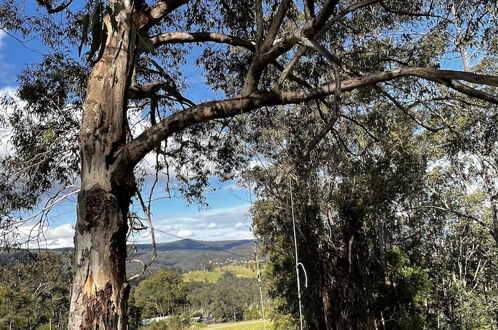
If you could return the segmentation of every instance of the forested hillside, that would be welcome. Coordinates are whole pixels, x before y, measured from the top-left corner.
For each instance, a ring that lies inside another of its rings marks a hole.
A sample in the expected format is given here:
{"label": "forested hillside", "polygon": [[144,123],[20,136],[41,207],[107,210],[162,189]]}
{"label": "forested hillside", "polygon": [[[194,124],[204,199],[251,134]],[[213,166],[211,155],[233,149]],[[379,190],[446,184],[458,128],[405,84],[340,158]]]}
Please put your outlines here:
{"label": "forested hillside", "polygon": [[[156,265],[133,283],[129,308],[131,329],[142,329],[144,319],[169,315],[177,317],[170,324],[156,325],[156,328],[167,329],[178,327],[188,327],[194,323],[191,316],[205,316],[207,320],[219,322],[249,320],[261,318],[260,298],[255,265],[244,260],[245,266],[229,266],[214,268],[219,255],[207,253],[194,271],[181,274],[171,270],[167,271],[160,265]],[[71,255],[69,251],[33,251],[20,250],[3,252],[0,257],[0,329],[66,329],[69,307],[71,275],[70,264]],[[187,257],[191,247],[196,251],[210,248],[203,248],[180,241],[162,244],[164,250],[184,252]],[[248,241],[214,242],[203,242],[219,248],[237,245],[242,246]],[[205,265],[210,266],[211,270],[206,270]],[[145,250],[149,247],[145,245],[141,248]]]}

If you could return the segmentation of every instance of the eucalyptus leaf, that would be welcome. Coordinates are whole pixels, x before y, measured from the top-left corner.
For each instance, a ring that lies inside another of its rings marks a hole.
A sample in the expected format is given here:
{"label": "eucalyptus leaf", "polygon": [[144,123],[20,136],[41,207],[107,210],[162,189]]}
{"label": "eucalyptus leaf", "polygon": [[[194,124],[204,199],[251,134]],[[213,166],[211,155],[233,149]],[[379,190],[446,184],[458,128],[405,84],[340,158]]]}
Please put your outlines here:
{"label": "eucalyptus leaf", "polygon": [[90,16],[91,15],[87,14],[82,18],[82,26],[83,26],[81,42],[78,48],[78,56],[81,56],[81,52],[83,45],[87,42],[88,38],[88,31],[90,23]]}

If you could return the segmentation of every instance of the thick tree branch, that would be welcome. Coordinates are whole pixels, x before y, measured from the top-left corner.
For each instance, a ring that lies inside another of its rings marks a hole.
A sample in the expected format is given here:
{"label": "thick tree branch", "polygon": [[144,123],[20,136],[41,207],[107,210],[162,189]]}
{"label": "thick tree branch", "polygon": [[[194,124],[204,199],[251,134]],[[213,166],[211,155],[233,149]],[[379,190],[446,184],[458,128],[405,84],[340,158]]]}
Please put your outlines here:
{"label": "thick tree branch", "polygon": [[261,51],[266,51],[273,44],[278,33],[289,8],[291,1],[289,0],[283,0],[279,5],[278,9],[273,18],[267,33],[266,37],[261,46]]}
{"label": "thick tree branch", "polygon": [[[280,4],[279,9],[272,22],[269,32],[262,45],[257,51],[248,71],[242,90],[242,95],[246,96],[257,90],[257,86],[262,73],[269,63],[273,62],[281,55],[290,50],[293,46],[299,42],[302,35],[312,39],[318,31],[320,31],[325,23],[332,14],[339,0],[328,0],[323,6],[317,16],[307,21],[304,28],[295,30],[286,35],[277,42],[275,42],[275,37],[281,25],[283,19],[287,10],[285,0]],[[275,26],[276,30],[271,28]],[[281,9],[284,9],[281,14]]]}
{"label": "thick tree branch", "polygon": [[266,66],[272,59],[265,59],[260,55],[265,52],[272,46],[279,31],[282,23],[286,15],[290,5],[290,0],[283,0],[280,4],[273,18],[266,36],[262,42],[256,46],[256,52],[247,73],[242,90],[242,95],[248,95],[256,90],[260,78]]}
{"label": "thick tree branch", "polygon": [[315,18],[315,5],[314,0],[304,0],[304,3],[305,19]]}
{"label": "thick tree branch", "polygon": [[206,32],[171,32],[158,35],[150,38],[151,41],[156,48],[162,45],[171,44],[193,43],[202,42],[210,42],[221,43],[230,45],[243,47],[254,52],[255,48],[255,44],[249,41],[238,38],[234,36],[227,35],[218,33]]}
{"label": "thick tree branch", "polygon": [[256,41],[258,45],[262,42],[264,33],[264,17],[262,0],[256,0],[255,3],[255,11],[256,31]]}
{"label": "thick tree branch", "polygon": [[167,15],[179,7],[189,2],[189,0],[160,0],[152,7],[146,11],[136,14],[138,15],[135,19],[140,29],[147,29],[161,21]]}
{"label": "thick tree branch", "polygon": [[339,1],[340,0],[328,0],[323,6],[317,16],[308,21],[303,29],[302,34],[308,38],[313,38],[320,28],[321,29],[332,14]]}
{"label": "thick tree branch", "polygon": [[459,82],[455,80],[451,80],[447,85],[449,87],[461,93],[466,95],[493,103],[498,105],[498,96],[487,93],[473,88]]}
{"label": "thick tree branch", "polygon": [[124,156],[128,158],[130,164],[135,164],[143,158],[154,146],[167,137],[185,128],[217,118],[227,118],[265,106],[294,104],[325,97],[338,92],[342,93],[363,87],[371,86],[381,82],[409,76],[416,77],[446,85],[451,88],[455,88],[449,82],[458,80],[490,86],[498,87],[498,76],[483,75],[466,72],[414,67],[416,68],[405,68],[384,72],[377,72],[367,75],[342,81],[339,86],[333,83],[302,91],[262,92],[255,92],[243,97],[209,102],[197,105],[168,117],[146,130],[124,148]]}

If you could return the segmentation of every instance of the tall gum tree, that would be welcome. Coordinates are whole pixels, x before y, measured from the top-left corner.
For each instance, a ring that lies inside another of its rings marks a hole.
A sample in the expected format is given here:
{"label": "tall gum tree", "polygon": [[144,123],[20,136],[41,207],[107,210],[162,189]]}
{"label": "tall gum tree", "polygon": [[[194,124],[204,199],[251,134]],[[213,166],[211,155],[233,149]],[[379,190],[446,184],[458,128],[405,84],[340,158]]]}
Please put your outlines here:
{"label": "tall gum tree", "polygon": [[[347,98],[348,93],[359,93],[368,87],[394,99],[409,96],[412,87],[427,88],[434,84],[445,86],[446,90],[498,104],[498,76],[437,68],[441,54],[453,52],[437,37],[446,26],[449,1],[426,1],[336,0],[295,2],[290,0],[274,1],[251,1],[237,0],[208,2],[183,0],[162,0],[152,3],[141,0],[109,0],[105,3],[95,2],[87,4],[86,11],[92,9],[92,43],[89,57],[93,60],[84,98],[79,138],[81,187],[79,192],[75,244],[75,273],[72,291],[69,322],[69,329],[127,329],[126,305],[128,286],[125,270],[129,206],[136,189],[134,169],[144,157],[174,135],[200,124],[252,112],[256,118],[263,116],[257,109],[319,101],[328,104],[327,97]],[[206,68],[208,83],[224,92],[227,98],[196,104],[181,96],[165,67],[161,67],[151,56],[181,56],[157,52],[166,47],[187,46],[194,43],[210,49],[198,59]],[[131,104],[139,100],[150,100],[150,126],[137,136],[129,136],[127,119]],[[158,116],[155,109],[157,100],[170,99],[182,104],[183,108]],[[56,6],[51,1],[37,1],[48,15],[58,14],[71,9],[71,0]],[[151,75],[144,75],[142,59],[151,64],[158,80],[150,80]],[[16,15],[5,28],[22,31],[22,21]],[[315,65],[330,73],[314,76]],[[314,139],[315,145],[328,130],[320,130]],[[423,33],[419,24],[427,24],[429,32]],[[481,6],[483,1],[471,1],[471,6]],[[86,32],[89,24],[79,20]],[[400,28],[410,31],[400,36]],[[219,50],[208,45],[214,44],[222,46]],[[187,24],[188,16],[197,18]],[[2,18],[7,7],[1,7]],[[75,31],[66,32],[73,38]]]}

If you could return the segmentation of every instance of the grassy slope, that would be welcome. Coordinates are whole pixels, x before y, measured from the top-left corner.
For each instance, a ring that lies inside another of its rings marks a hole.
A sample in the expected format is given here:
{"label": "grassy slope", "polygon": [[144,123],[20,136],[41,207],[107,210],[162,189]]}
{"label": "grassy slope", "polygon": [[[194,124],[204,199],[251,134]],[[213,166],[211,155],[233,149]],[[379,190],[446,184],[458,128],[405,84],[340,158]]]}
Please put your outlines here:
{"label": "grassy slope", "polygon": [[188,282],[193,281],[207,281],[212,283],[217,282],[222,275],[227,272],[230,272],[234,274],[238,277],[252,278],[256,278],[257,274],[252,270],[246,267],[242,266],[222,266],[224,267],[217,268],[213,271],[198,271],[187,273],[183,275],[184,280]]}
{"label": "grassy slope", "polygon": [[[236,330],[264,330],[263,323],[260,319],[255,321],[230,322],[228,323],[221,323],[210,325],[206,328],[210,330],[213,329]],[[273,330],[273,327],[271,323],[267,321],[266,324],[266,330]]]}

